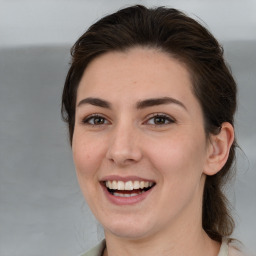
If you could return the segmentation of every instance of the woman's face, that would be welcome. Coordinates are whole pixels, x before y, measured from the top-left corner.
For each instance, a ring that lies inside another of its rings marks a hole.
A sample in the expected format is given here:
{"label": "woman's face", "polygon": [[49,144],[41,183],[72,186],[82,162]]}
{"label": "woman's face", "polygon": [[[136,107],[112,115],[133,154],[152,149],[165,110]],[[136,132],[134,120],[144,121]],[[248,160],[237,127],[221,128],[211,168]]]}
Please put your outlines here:
{"label": "woman's face", "polygon": [[192,92],[192,86],[188,72],[183,65],[163,52],[153,49],[136,48],[123,52],[113,52],[107,53],[93,60],[85,70],[78,89],[72,149],[78,180],[84,196],[92,211],[104,228],[106,234],[129,238],[144,238],[179,227],[180,228],[197,223],[201,223],[201,209],[204,180],[204,169],[207,161],[208,145],[204,131],[202,111],[198,102]]}

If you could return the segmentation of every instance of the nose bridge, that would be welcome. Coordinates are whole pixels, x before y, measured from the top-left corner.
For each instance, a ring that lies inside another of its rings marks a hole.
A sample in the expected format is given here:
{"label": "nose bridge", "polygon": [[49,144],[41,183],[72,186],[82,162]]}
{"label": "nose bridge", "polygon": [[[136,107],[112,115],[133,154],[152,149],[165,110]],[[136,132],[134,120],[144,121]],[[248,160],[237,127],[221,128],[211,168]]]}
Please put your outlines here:
{"label": "nose bridge", "polygon": [[141,157],[141,151],[139,147],[138,138],[138,129],[133,125],[132,121],[127,118],[122,118],[119,122],[114,125],[110,139],[109,146],[107,154],[107,158],[116,163],[117,164],[126,164],[131,162],[138,161]]}

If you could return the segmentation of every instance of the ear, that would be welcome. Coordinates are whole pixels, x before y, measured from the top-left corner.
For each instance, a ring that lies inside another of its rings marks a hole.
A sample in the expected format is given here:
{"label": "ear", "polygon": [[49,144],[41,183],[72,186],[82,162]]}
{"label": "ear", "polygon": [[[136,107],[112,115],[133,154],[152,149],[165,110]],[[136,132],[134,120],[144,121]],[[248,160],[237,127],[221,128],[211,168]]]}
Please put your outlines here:
{"label": "ear", "polygon": [[234,130],[233,126],[229,123],[228,122],[224,122],[221,127],[221,128],[220,132],[216,135],[210,135],[209,143],[208,147],[206,163],[205,164],[204,173],[207,175],[213,175],[220,171],[225,164],[228,158],[230,149],[234,140]]}

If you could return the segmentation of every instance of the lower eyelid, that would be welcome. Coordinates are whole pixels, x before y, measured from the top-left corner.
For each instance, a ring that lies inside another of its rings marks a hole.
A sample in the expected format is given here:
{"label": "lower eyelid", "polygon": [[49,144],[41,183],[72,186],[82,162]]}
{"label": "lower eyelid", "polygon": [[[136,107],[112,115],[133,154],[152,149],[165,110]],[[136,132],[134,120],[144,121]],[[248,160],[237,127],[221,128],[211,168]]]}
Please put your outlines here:
{"label": "lower eyelid", "polygon": [[152,119],[159,117],[160,118],[164,118],[165,120],[169,122],[169,123],[166,124],[175,123],[175,119],[167,115],[163,114],[156,114],[154,115],[153,115],[147,118],[146,122],[147,122]]}
{"label": "lower eyelid", "polygon": [[[102,115],[98,114],[94,114],[87,116],[81,119],[80,123],[84,125],[92,125],[97,126],[109,124],[111,123],[107,118]],[[143,123],[144,124],[148,123],[150,120],[158,117],[160,118],[164,118],[164,119],[169,122],[162,124],[163,125],[166,125],[177,122],[176,121],[176,120],[168,115],[159,113],[155,114],[153,114],[148,117],[147,118]],[[100,118],[104,119],[104,123],[102,124],[94,124],[88,123],[94,118]],[[152,124],[150,125],[160,126],[162,125],[161,124]]]}

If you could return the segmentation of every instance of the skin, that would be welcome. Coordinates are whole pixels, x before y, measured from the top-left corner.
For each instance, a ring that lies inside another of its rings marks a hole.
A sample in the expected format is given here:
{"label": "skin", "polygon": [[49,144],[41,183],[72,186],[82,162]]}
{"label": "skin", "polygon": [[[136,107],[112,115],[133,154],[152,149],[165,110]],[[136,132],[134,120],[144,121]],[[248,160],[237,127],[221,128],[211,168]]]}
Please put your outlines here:
{"label": "skin", "polygon": [[[107,246],[104,255],[213,255],[217,256],[220,245],[209,238],[202,228],[202,201],[203,189],[206,175],[213,175],[225,164],[230,146],[234,138],[232,126],[227,123],[223,124],[221,134],[207,137],[205,133],[202,110],[198,101],[193,94],[189,73],[184,65],[166,54],[156,49],[134,48],[124,52],[113,52],[107,53],[93,60],[86,69],[80,82],[78,89],[74,132],[72,144],[73,156],[79,183],[83,194],[92,211],[104,228]],[[117,175],[122,177],[135,176],[154,181],[156,185],[145,199],[136,204],[119,206],[110,202],[103,191],[100,181],[109,175]],[[138,102],[150,99],[164,97],[173,98],[174,102],[138,108]],[[106,101],[111,107],[93,105],[89,98],[96,98]],[[164,115],[160,122],[153,116],[156,114]],[[99,115],[100,119],[90,118],[92,115]]]}

